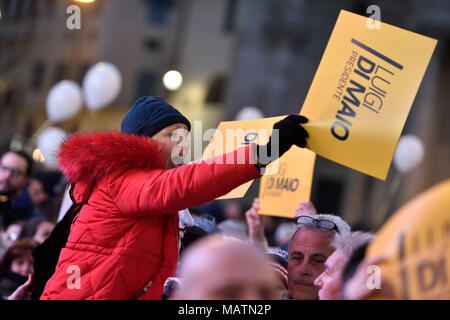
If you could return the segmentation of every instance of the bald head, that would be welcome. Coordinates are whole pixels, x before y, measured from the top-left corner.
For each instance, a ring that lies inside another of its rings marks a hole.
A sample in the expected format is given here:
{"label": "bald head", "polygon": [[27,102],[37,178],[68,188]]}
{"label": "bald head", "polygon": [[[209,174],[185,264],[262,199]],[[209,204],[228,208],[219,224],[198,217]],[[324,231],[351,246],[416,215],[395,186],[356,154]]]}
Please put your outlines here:
{"label": "bald head", "polygon": [[210,299],[214,300],[235,299],[243,300],[264,299],[271,299],[275,298],[276,279],[264,255],[240,241],[234,240],[224,240],[219,237],[209,237],[197,242],[185,252],[181,262],[180,276],[182,280],[182,287],[176,295],[177,299],[200,300]]}

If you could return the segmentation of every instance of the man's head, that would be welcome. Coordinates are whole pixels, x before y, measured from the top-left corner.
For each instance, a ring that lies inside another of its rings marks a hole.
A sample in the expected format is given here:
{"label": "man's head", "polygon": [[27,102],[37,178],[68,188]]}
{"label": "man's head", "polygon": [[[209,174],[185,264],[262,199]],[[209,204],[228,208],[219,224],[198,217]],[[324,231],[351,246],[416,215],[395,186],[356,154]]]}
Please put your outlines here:
{"label": "man's head", "polygon": [[334,237],[337,232],[346,234],[350,232],[350,227],[343,220],[336,216],[320,214],[322,215],[304,215],[298,218],[298,228],[293,235],[291,239],[289,248],[288,271],[289,294],[293,299],[300,300],[313,300],[318,299],[318,287],[313,284],[315,280],[325,269],[325,262],[334,250],[332,243]]}
{"label": "man's head", "polygon": [[162,154],[166,162],[167,169],[181,165],[184,157],[188,154],[190,145],[187,136],[191,128],[190,122],[180,112],[163,100],[159,98],[146,96],[138,99],[134,105],[129,111],[124,118],[121,125],[121,132],[150,137],[154,140],[158,141],[161,147]]}
{"label": "man's head", "polygon": [[22,190],[28,183],[32,168],[32,161],[30,157],[23,152],[17,151],[8,151],[1,156],[0,163],[0,193],[10,196],[18,195]]}
{"label": "man's head", "polygon": [[276,298],[276,278],[263,254],[239,240],[224,240],[219,237],[212,236],[198,241],[187,249],[181,260],[180,276],[182,280],[182,286],[176,294],[176,299],[199,300],[227,300],[232,299],[243,300],[272,299]]}
{"label": "man's head", "polygon": [[337,233],[331,245],[336,249],[332,255],[326,260],[324,272],[315,280],[314,284],[320,288],[319,293],[319,300],[337,300],[341,299],[341,293],[342,277],[343,271],[350,257],[355,250],[371,241],[374,237],[371,233],[354,232],[349,235],[342,236]]}

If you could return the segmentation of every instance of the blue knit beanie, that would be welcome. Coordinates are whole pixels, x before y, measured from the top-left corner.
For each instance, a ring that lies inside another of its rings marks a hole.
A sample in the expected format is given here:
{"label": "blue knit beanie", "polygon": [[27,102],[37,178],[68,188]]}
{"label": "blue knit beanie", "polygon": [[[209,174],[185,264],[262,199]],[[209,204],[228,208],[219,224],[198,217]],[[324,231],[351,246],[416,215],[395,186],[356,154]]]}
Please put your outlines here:
{"label": "blue knit beanie", "polygon": [[152,136],[161,130],[175,123],[182,123],[187,125],[189,132],[191,128],[189,120],[173,107],[163,100],[156,97],[146,96],[137,100],[133,106],[124,117],[121,124],[121,130],[123,133],[127,133],[150,137]]}

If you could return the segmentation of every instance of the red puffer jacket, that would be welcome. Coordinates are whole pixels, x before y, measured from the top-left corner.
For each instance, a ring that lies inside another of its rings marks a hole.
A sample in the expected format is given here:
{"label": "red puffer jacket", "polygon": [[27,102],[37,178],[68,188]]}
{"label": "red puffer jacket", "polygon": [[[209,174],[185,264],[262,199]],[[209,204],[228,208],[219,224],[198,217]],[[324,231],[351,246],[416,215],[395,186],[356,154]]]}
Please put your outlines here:
{"label": "red puffer jacket", "polygon": [[177,211],[210,201],[228,192],[243,183],[260,176],[259,169],[248,161],[254,144],[235,151],[235,164],[222,164],[218,161],[211,160],[183,166],[175,169],[164,170],[157,143],[149,138],[115,132],[88,134],[74,134],[62,145],[59,156],[61,170],[71,182],[75,182],[74,199],[77,203],[86,202],[71,227],[71,231],[66,246],[61,252],[55,272],[47,283],[41,299],[130,299],[151,281],[150,289],[139,299],[161,299],[164,281],[175,273],[177,269],[179,232]]}

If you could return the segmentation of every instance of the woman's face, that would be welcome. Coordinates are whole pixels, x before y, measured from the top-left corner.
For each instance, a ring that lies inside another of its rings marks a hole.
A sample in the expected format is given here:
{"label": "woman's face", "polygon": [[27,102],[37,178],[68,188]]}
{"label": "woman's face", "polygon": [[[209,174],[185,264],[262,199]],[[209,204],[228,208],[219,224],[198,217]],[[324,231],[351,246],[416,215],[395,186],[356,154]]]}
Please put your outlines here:
{"label": "woman's face", "polygon": [[10,269],[13,272],[21,275],[27,277],[29,274],[33,273],[33,259],[31,251],[25,255],[18,257],[12,261]]}
{"label": "woman's face", "polygon": [[178,123],[169,126],[163,129],[151,137],[154,140],[158,141],[161,145],[163,156],[166,162],[166,168],[168,169],[178,167],[183,164],[183,159],[187,156],[190,151],[190,142],[188,138],[189,131],[185,124]]}
{"label": "woman's face", "polygon": [[44,221],[39,224],[33,237],[33,238],[37,243],[41,244],[49,237],[55,226],[54,223],[48,221]]}

